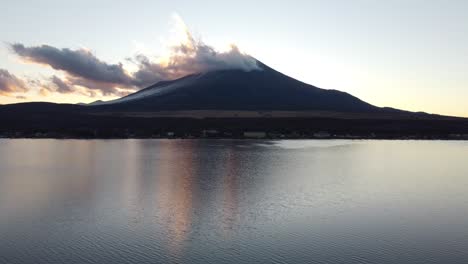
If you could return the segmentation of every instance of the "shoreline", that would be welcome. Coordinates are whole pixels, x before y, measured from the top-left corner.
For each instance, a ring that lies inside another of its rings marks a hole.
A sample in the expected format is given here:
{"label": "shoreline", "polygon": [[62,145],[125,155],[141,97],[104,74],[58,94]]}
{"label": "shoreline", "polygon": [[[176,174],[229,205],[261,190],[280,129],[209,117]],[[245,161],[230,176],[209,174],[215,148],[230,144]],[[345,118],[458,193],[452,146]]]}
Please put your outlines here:
{"label": "shoreline", "polygon": [[157,139],[172,140],[243,140],[247,141],[252,140],[260,141],[277,140],[318,140],[322,141],[341,140],[394,140],[409,141],[413,140],[420,141],[468,141],[468,137],[437,137],[433,136],[411,137],[407,136],[393,137],[328,137],[324,138],[312,137],[285,137],[281,138],[265,137],[261,138],[241,137],[84,137],[62,136],[24,136],[10,137],[0,136],[0,140],[17,139],[44,139],[67,140],[135,140],[152,139],[159,140]]}

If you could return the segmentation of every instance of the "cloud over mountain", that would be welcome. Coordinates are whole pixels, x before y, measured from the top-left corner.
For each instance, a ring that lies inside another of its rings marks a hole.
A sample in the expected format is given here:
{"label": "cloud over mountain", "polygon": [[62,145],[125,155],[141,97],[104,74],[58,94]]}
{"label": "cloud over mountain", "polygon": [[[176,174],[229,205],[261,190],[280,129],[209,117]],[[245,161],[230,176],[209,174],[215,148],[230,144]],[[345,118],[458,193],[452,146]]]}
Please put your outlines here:
{"label": "cloud over mountain", "polygon": [[133,60],[138,66],[139,70],[133,74],[133,84],[137,86],[145,86],[153,84],[158,81],[179,78],[190,74],[207,72],[221,70],[237,69],[247,71],[260,70],[256,60],[252,57],[241,52],[237,46],[232,44],[229,50],[221,53],[201,40],[196,40],[181,19],[177,17],[180,32],[181,30],[184,38],[180,42],[169,47],[169,54],[158,61],[152,61],[147,56],[140,54],[136,56]]}
{"label": "cloud over mountain", "polygon": [[55,89],[48,87],[48,92],[71,93],[77,91],[76,86],[89,90],[89,94],[95,95],[97,90],[102,95],[122,96],[160,81],[171,80],[191,74],[230,69],[238,69],[246,71],[260,70],[254,58],[243,53],[234,45],[227,51],[221,52],[199,40],[195,39],[180,18],[175,18],[183,37],[179,42],[168,47],[168,52],[166,56],[151,57],[144,54],[138,54],[127,60],[136,64],[136,71],[130,72],[125,69],[122,63],[109,63],[100,59],[90,51],[85,49],[79,49],[59,48],[48,45],[32,46],[28,47],[20,43],[11,44],[10,48],[14,53],[27,62],[50,66],[54,69],[65,73],[65,79],[60,79],[55,75],[51,77],[52,85]]}

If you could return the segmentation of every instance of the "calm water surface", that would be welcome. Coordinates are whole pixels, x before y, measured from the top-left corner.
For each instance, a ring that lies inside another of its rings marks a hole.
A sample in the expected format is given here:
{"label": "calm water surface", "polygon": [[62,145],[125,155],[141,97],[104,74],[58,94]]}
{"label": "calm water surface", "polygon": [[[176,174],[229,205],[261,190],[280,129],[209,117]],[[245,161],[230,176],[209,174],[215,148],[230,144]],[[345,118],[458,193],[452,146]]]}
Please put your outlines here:
{"label": "calm water surface", "polygon": [[468,142],[426,141],[273,141],[191,140],[0,140],[0,263],[270,263],[468,263]]}

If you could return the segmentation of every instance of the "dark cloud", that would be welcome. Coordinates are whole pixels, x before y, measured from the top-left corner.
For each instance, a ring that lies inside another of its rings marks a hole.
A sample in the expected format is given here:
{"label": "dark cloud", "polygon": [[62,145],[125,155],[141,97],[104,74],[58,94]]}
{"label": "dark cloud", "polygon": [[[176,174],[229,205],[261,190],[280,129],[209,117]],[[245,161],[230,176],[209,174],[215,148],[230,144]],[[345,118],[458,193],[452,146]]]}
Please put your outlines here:
{"label": "dark cloud", "polygon": [[[99,59],[91,52],[83,49],[73,50],[66,48],[61,49],[47,45],[26,47],[22,44],[12,44],[11,49],[20,57],[28,61],[40,64],[48,65],[57,70],[64,71],[68,76],[64,81],[56,76],[52,76],[51,81],[51,86],[42,87],[40,93],[45,96],[51,92],[68,93],[72,93],[78,91],[75,86],[81,86],[87,89],[98,90],[104,95],[120,95],[120,90],[116,87],[122,87],[133,88],[132,78],[123,68],[122,64],[109,64]],[[94,92],[88,92],[87,94],[97,94]]]}
{"label": "dark cloud", "polygon": [[28,90],[24,81],[13,74],[9,73],[9,71],[2,69],[0,69],[0,95],[8,95],[12,93],[23,93],[28,91]]}
{"label": "dark cloud", "polygon": [[22,58],[32,62],[48,65],[55,69],[64,71],[73,76],[78,77],[97,82],[128,85],[131,83],[131,77],[124,71],[122,64],[109,64],[97,58],[89,51],[83,49],[73,50],[67,48],[59,49],[48,45],[44,45],[32,47],[26,47],[22,44],[17,44],[10,45],[13,51]]}
{"label": "dark cloud", "polygon": [[56,87],[56,91],[60,93],[71,93],[75,92],[75,88],[71,85],[58,77],[54,75],[53,75],[51,79],[52,84]]}

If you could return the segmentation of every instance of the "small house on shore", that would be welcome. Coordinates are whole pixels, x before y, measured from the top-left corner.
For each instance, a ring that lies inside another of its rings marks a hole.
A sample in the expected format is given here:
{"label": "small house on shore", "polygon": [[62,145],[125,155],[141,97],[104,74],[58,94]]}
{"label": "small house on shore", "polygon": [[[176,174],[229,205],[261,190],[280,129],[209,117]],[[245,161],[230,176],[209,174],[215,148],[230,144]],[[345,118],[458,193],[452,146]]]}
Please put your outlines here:
{"label": "small house on shore", "polygon": [[260,131],[247,131],[243,133],[243,136],[246,138],[266,138],[267,135],[266,132]]}

